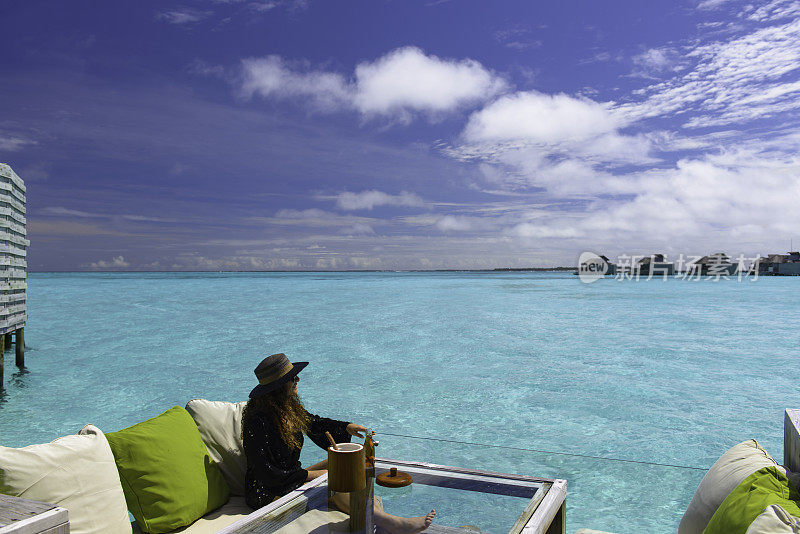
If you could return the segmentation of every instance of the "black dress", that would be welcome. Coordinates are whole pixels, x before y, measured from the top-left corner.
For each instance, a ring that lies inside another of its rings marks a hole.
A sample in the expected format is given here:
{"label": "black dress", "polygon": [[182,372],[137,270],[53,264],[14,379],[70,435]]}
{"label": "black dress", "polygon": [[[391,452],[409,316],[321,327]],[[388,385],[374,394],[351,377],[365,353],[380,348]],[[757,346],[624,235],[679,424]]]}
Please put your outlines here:
{"label": "black dress", "polygon": [[[245,495],[247,505],[255,510],[270,503],[276,498],[287,494],[305,483],[309,471],[302,469],[299,460],[303,439],[303,434],[298,432],[300,448],[290,449],[269,416],[263,413],[251,413],[243,424],[243,444],[247,463],[245,481]],[[324,432],[329,431],[337,443],[350,442],[350,436],[345,429],[349,423],[320,417],[307,412],[309,424],[307,435],[317,445],[327,452],[328,442]]]}

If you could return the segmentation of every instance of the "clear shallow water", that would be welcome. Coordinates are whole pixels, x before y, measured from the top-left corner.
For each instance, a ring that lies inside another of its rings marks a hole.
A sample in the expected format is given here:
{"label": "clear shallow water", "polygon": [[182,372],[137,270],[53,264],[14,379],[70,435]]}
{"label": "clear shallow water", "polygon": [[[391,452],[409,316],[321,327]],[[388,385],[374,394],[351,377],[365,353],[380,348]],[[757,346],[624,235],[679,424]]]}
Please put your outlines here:
{"label": "clear shallow water", "polygon": [[[16,373],[11,352],[7,353],[6,390],[0,399],[0,444],[21,447],[75,432],[89,421],[107,432],[123,428],[194,398],[237,401],[245,399],[255,380],[251,371],[262,357],[277,351],[312,364],[301,374],[300,391],[310,411],[366,424],[379,432],[378,456],[568,479],[568,533],[586,527],[617,532],[673,532],[704,471],[393,437],[389,433],[707,468],[727,448],[746,439],[755,438],[781,461],[783,408],[800,406],[795,377],[800,335],[800,278],[762,278],[753,283],[668,281],[616,282],[608,279],[588,286],[566,273],[31,274],[29,278],[29,319],[26,330],[28,372]],[[303,462],[319,461],[325,453],[307,442]],[[419,514],[436,506],[419,492]]]}

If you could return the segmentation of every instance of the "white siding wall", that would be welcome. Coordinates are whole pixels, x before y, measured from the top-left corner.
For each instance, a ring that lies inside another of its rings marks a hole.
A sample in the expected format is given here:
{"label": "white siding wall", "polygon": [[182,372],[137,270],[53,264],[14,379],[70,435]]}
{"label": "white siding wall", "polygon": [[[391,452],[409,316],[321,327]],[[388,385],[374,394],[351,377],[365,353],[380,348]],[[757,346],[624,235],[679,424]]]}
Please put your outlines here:
{"label": "white siding wall", "polygon": [[26,315],[26,253],[29,242],[26,238],[25,197],[25,187],[23,182],[8,165],[0,163],[0,334],[11,332],[25,325]]}

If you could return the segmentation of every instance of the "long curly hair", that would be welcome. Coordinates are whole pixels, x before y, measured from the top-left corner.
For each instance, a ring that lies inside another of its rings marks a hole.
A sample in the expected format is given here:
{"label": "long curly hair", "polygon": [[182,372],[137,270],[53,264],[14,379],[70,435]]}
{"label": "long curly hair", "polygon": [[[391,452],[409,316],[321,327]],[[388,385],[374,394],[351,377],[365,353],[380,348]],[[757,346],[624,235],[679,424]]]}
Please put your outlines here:
{"label": "long curly hair", "polygon": [[242,415],[242,429],[252,414],[259,413],[267,415],[276,426],[289,449],[293,449],[301,447],[298,433],[306,433],[308,429],[308,420],[307,413],[299,396],[294,389],[292,381],[264,395],[249,400],[245,406]]}

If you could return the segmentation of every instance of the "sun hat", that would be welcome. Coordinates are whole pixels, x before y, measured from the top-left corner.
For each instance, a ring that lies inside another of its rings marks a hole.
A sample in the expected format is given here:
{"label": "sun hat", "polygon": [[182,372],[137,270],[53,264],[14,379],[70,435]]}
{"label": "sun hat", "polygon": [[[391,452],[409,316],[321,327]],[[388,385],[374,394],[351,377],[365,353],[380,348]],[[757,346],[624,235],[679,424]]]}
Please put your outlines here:
{"label": "sun hat", "polygon": [[261,361],[254,371],[259,383],[249,394],[250,398],[258,397],[270,392],[278,388],[296,376],[301,370],[307,366],[309,362],[297,362],[293,363],[289,361],[285,354],[279,353],[270,356]]}

